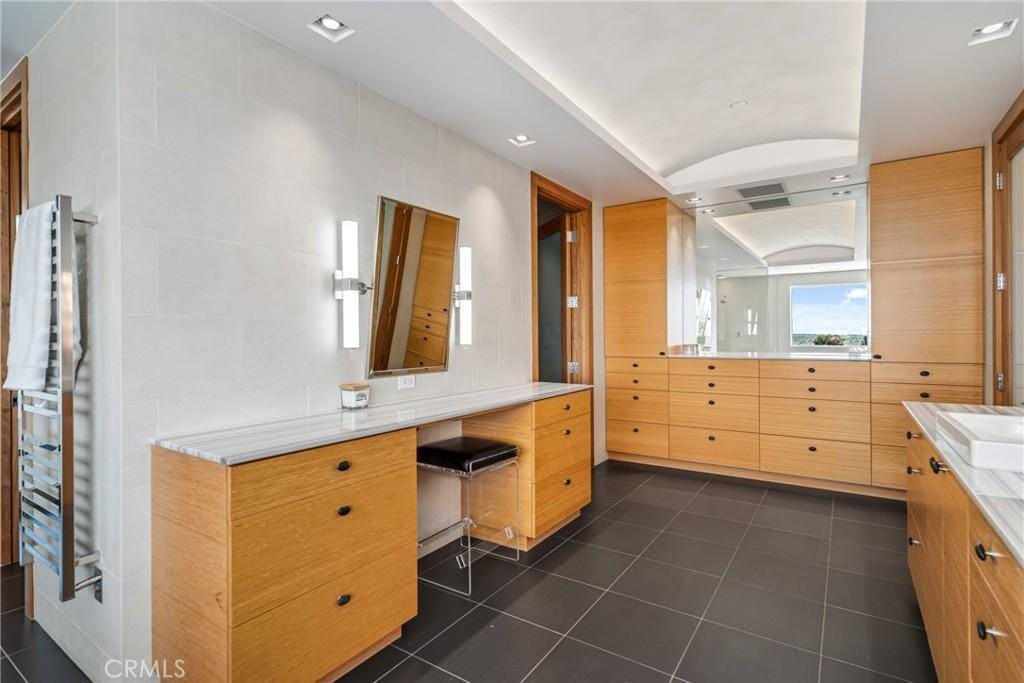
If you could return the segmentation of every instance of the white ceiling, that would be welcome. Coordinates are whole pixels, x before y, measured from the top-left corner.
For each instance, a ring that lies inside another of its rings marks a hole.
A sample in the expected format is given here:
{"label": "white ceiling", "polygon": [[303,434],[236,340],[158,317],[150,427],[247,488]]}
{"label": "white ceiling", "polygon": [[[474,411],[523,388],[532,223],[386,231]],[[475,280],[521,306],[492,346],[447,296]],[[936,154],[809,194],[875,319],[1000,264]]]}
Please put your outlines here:
{"label": "white ceiling", "polygon": [[46,1],[2,0],[0,4],[0,58],[0,73],[5,75],[16,65],[18,61],[34,47],[39,40],[70,6],[73,2],[60,0],[50,0]]}
{"label": "white ceiling", "polygon": [[854,244],[856,207],[853,199],[844,201],[802,206],[794,206],[783,209],[745,213],[717,218],[715,222],[734,239],[744,244],[757,256],[767,261],[774,255],[796,249],[817,246],[844,247],[852,251]]}

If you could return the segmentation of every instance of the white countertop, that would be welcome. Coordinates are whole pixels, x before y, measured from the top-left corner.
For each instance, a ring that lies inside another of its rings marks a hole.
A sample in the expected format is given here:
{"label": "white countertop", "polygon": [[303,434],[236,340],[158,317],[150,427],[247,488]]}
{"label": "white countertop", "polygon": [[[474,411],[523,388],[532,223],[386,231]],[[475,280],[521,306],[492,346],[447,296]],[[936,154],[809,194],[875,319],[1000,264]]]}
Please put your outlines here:
{"label": "white countertop", "polygon": [[298,451],[463,417],[590,389],[591,385],[537,382],[486,390],[422,398],[370,407],[353,411],[336,411],[318,415],[267,422],[196,433],[155,438],[150,443],[169,450],[230,466]]}
{"label": "white countertop", "polygon": [[1000,415],[1018,415],[1024,421],[1024,408],[1003,406],[948,404],[913,402],[903,402],[905,406],[926,437],[943,456],[944,461],[992,527],[1008,547],[1019,563],[1024,564],[1024,473],[976,468],[961,457],[956,449],[951,446],[937,429],[937,416],[943,412],[957,412]]}
{"label": "white countertop", "polygon": [[852,355],[844,353],[810,352],[806,353],[784,352],[752,352],[704,352],[696,354],[669,354],[669,358],[678,358],[701,359],[705,358],[734,359],[779,360],[808,360],[825,361],[829,360],[848,361],[871,361],[871,353]]}

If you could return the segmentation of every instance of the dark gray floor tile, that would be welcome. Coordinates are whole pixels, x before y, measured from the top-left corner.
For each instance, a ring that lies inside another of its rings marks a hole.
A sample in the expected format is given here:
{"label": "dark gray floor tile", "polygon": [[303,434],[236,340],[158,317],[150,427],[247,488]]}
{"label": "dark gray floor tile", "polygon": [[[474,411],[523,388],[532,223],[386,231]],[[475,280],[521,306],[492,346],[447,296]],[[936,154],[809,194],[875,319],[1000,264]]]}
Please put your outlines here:
{"label": "dark gray floor tile", "polygon": [[[560,537],[556,535],[552,535],[530,550],[526,551],[520,551],[517,563],[527,567],[535,564],[545,556],[565,542],[566,538]],[[509,552],[506,549],[501,549],[497,552],[504,554]],[[509,559],[515,556],[509,555]]]}
{"label": "dark gray floor tile", "polygon": [[469,611],[476,605],[472,602],[419,581],[418,592],[418,615],[404,624],[401,638],[394,644],[408,652],[413,652]]}
{"label": "dark gray floor tile", "polygon": [[58,681],[62,683],[89,683],[89,679],[59,647],[54,641],[50,640],[35,646],[10,655],[11,660],[14,665],[28,681]]}
{"label": "dark gray floor tile", "polygon": [[616,505],[622,499],[614,498],[600,498],[592,497],[592,501],[581,509],[581,514],[593,518],[601,515]]}
{"label": "dark gray floor tile", "polygon": [[794,510],[826,516],[832,516],[832,503],[833,497],[831,493],[823,492],[816,492],[804,489],[780,488],[778,484],[773,484],[764,499],[762,505]]}
{"label": "dark gray floor tile", "polygon": [[640,483],[635,483],[625,482],[613,479],[599,477],[592,480],[592,498],[613,501],[620,500],[638,487]]}
{"label": "dark gray floor tile", "polygon": [[827,569],[823,566],[804,563],[775,555],[770,555],[747,550],[740,548],[729,568],[726,578],[774,591],[797,597],[820,602],[824,601]]}
{"label": "dark gray floor tile", "polygon": [[900,622],[901,623],[924,627],[912,585],[830,569],[827,600],[829,604]]}
{"label": "dark gray floor tile", "polygon": [[422,557],[418,561],[418,574],[422,574],[437,566],[448,559],[463,551],[462,542],[461,538],[450,542]]}
{"label": "dark gray floor tile", "polygon": [[841,541],[832,540],[829,565],[833,568],[904,583],[911,583],[906,552],[902,550],[898,552]]}
{"label": "dark gray floor tile", "polygon": [[619,683],[627,681],[631,683],[647,683],[664,682],[668,679],[665,674],[657,672],[572,639],[566,638],[556,647],[526,680],[531,683]]}
{"label": "dark gray floor tile", "polygon": [[[469,597],[476,601],[482,601],[509,582],[526,568],[512,562],[486,556],[479,557],[475,556],[472,563],[472,593]],[[467,586],[467,570],[460,569],[454,557],[421,574],[422,578],[438,582],[454,591],[465,591]]]}
{"label": "dark gray floor tile", "polygon": [[830,657],[886,674],[913,681],[932,681],[936,679],[924,630],[828,606],[826,613],[823,654]]}
{"label": "dark gray floor tile", "polygon": [[667,526],[666,531],[694,538],[712,541],[721,544],[735,546],[739,544],[747,527],[746,524],[683,512]]}
{"label": "dark gray floor tile", "polygon": [[672,534],[661,534],[641,556],[680,567],[720,576],[724,573],[735,550],[734,547]]}
{"label": "dark gray floor tile", "polygon": [[606,478],[636,484],[642,484],[651,478],[656,471],[655,468],[637,464],[615,461],[607,461],[592,469],[592,479]]}
{"label": "dark gray floor tile", "polygon": [[646,485],[693,493],[699,492],[711,478],[709,475],[697,473],[678,471],[664,471],[656,473],[653,478],[648,481]]}
{"label": "dark gray floor tile", "polygon": [[755,504],[760,502],[767,488],[766,484],[754,481],[746,481],[731,479],[727,480],[716,476],[702,489],[701,494],[741,501]]}
{"label": "dark gray floor tile", "polygon": [[633,560],[634,556],[624,554],[591,545],[579,543],[571,540],[548,555],[535,565],[535,568],[604,588],[612,584]]}
{"label": "dark gray floor tile", "polygon": [[478,682],[520,681],[560,639],[557,634],[484,607],[479,607],[419,651],[416,655],[469,681]]}
{"label": "dark gray floor tile", "polygon": [[409,658],[381,679],[381,683],[458,683],[458,678],[430,664],[415,658]]}
{"label": "dark gray floor tile", "polygon": [[827,561],[829,543],[827,539],[816,538],[769,528],[752,526],[747,533],[743,540],[742,547],[749,550],[777,555],[803,562],[825,565]]}
{"label": "dark gray floor tile", "polygon": [[608,592],[572,631],[570,635],[583,641],[670,674],[698,623],[695,618]]}
{"label": "dark gray floor tile", "polygon": [[685,511],[692,514],[698,514],[746,524],[752,519],[757,509],[757,505],[753,503],[747,503],[740,501],[703,494],[699,494],[686,506]]}
{"label": "dark gray floor tile", "polygon": [[822,657],[820,683],[895,683],[900,680],[883,674],[825,657]]}
{"label": "dark gray floor tile", "polygon": [[834,517],[873,524],[902,528],[906,527],[906,503],[902,501],[846,495],[837,495],[835,500]]}
{"label": "dark gray floor tile", "polygon": [[24,681],[24,679],[5,655],[0,660],[0,680],[4,681],[4,683],[19,683]]}
{"label": "dark gray floor tile", "polygon": [[627,500],[623,500],[602,514],[603,519],[633,524],[657,530],[663,529],[676,515],[678,511],[650,504]]}
{"label": "dark gray floor tile", "polygon": [[0,581],[0,612],[7,612],[16,609],[21,609],[24,605],[24,583],[23,576],[19,575]]}
{"label": "dark gray floor tile", "polygon": [[373,683],[409,656],[407,654],[389,646],[378,653],[338,680],[344,683]]}
{"label": "dark gray floor tile", "polygon": [[907,544],[905,527],[901,528],[880,526],[836,518],[833,522],[832,529],[832,539],[849,542],[896,551],[905,550]]}
{"label": "dark gray floor tile", "polygon": [[824,604],[760,589],[726,580],[721,585],[712,602],[706,618],[748,632],[816,652],[820,650]]}
{"label": "dark gray floor tile", "polygon": [[669,489],[644,485],[639,487],[626,495],[624,500],[642,503],[678,512],[684,508],[693,499],[693,494]]}
{"label": "dark gray floor tile", "polygon": [[619,523],[603,519],[599,519],[576,534],[571,540],[631,554],[638,554],[657,536],[658,532],[652,529]]}
{"label": "dark gray floor tile", "polygon": [[754,517],[753,524],[827,539],[830,533],[831,519],[821,515],[783,508],[762,506]]}
{"label": "dark gray floor tile", "polygon": [[711,600],[720,579],[716,577],[646,560],[641,558],[627,570],[625,574],[611,586],[611,590],[700,617]]}
{"label": "dark gray floor tile", "polygon": [[813,683],[817,680],[819,656],[810,653],[704,621],[701,625],[682,661],[676,676],[692,683]]}
{"label": "dark gray floor tile", "polygon": [[530,570],[516,579],[489,599],[485,604],[499,610],[562,633],[566,632],[601,595],[601,590],[551,574]]}
{"label": "dark gray floor tile", "polygon": [[4,613],[0,618],[0,645],[9,656],[26,649],[42,644],[54,643],[50,637],[37,622],[25,618],[23,609]]}
{"label": "dark gray floor tile", "polygon": [[553,537],[560,538],[569,538],[573,536],[581,530],[593,523],[598,518],[582,514],[568,524],[562,527],[553,533]]}

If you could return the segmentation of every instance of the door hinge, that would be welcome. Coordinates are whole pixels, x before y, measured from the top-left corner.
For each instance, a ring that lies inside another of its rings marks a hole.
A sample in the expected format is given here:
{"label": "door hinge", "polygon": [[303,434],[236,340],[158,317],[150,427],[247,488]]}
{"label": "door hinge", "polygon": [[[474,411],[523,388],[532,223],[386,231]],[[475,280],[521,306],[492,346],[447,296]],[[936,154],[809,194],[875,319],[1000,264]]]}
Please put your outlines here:
{"label": "door hinge", "polygon": [[566,243],[577,243],[577,232],[573,230],[568,230],[570,231],[566,231]]}
{"label": "door hinge", "polygon": [[566,307],[571,309],[575,309],[579,307],[578,296],[568,296],[566,299]]}
{"label": "door hinge", "polygon": [[570,375],[579,373],[580,369],[580,364],[576,361],[569,361],[567,364],[567,370]]}
{"label": "door hinge", "polygon": [[1007,284],[1006,274],[1004,272],[996,273],[995,282],[995,286],[997,291],[1002,291],[1006,290]]}
{"label": "door hinge", "polygon": [[995,184],[995,188],[998,192],[1004,190],[1004,186],[1005,182],[1003,172],[996,172],[994,180]]}
{"label": "door hinge", "polygon": [[1005,390],[1005,376],[1003,372],[999,372],[996,376],[996,390],[1001,392]]}

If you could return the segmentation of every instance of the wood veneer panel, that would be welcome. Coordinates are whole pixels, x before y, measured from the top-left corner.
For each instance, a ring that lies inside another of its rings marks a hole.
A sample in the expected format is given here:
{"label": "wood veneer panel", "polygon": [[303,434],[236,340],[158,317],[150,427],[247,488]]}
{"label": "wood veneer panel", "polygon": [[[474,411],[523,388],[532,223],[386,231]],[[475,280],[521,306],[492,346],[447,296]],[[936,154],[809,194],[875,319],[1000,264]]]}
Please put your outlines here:
{"label": "wood veneer panel", "polygon": [[609,419],[607,423],[607,447],[609,451],[663,457],[669,457],[669,427],[664,424],[653,424],[640,422]]}
{"label": "wood veneer panel", "polygon": [[908,464],[906,446],[899,446],[871,445],[871,485],[902,490],[906,489],[907,476],[906,469]]}
{"label": "wood veneer panel", "polygon": [[868,444],[833,441],[826,439],[760,435],[760,465],[762,470],[809,477],[862,484],[871,484],[871,448]]}
{"label": "wood veneer panel", "polygon": [[768,360],[760,361],[759,369],[761,378],[786,379],[802,379],[818,381],[848,381],[865,382],[870,380],[870,363],[863,361],[822,361],[810,359],[806,360]]}

